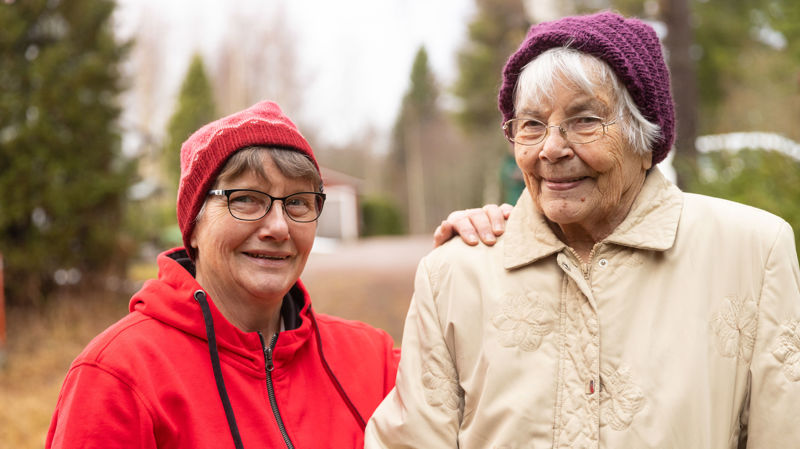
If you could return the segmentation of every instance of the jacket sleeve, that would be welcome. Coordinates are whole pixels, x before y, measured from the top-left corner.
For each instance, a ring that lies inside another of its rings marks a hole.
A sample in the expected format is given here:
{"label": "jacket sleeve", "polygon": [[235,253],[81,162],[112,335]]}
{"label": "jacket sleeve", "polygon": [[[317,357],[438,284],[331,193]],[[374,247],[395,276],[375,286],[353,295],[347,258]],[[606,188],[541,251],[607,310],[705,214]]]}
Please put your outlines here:
{"label": "jacket sleeve", "polygon": [[45,449],[96,449],[131,448],[156,449],[152,418],[150,414],[133,389],[110,372],[94,364],[82,364],[72,368],[69,372],[62,388],[47,436]]}
{"label": "jacket sleeve", "polygon": [[415,283],[415,290],[406,320],[402,343],[402,351],[396,385],[371,418],[366,429],[365,448],[457,448],[458,429],[463,408],[463,391],[459,386],[456,370],[452,355],[452,347],[448,347],[437,312],[435,294],[425,257],[418,267]]}
{"label": "jacket sleeve", "polygon": [[751,379],[749,411],[745,410],[746,421],[747,449],[762,449],[800,447],[800,416],[797,412],[800,401],[800,272],[791,226],[783,222],[766,262],[764,270],[764,278],[759,303],[758,328],[750,370]]}

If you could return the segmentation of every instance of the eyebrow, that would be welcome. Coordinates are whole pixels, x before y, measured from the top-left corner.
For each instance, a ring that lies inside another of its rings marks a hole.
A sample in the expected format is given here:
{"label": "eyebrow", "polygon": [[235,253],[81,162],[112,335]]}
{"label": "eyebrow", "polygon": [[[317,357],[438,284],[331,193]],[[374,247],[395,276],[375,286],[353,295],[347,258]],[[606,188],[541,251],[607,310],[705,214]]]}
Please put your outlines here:
{"label": "eyebrow", "polygon": [[[566,108],[565,112],[567,116],[573,116],[582,112],[592,111],[600,115],[606,115],[609,111],[610,108],[602,101],[594,97],[590,97],[581,97],[576,101],[572,103]],[[533,118],[542,116],[543,114],[541,109],[524,108],[518,111],[517,116],[533,117]]]}

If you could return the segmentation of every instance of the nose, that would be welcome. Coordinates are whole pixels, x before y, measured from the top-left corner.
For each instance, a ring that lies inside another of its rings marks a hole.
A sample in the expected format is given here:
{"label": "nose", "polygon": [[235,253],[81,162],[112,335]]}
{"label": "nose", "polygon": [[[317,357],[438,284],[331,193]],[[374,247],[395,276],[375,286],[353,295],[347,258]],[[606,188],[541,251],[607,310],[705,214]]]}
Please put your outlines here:
{"label": "nose", "polygon": [[568,159],[574,156],[573,150],[569,143],[566,139],[564,133],[559,125],[550,125],[548,128],[548,133],[545,137],[544,141],[541,143],[542,147],[539,153],[539,159],[553,163],[563,159]]}
{"label": "nose", "polygon": [[289,219],[286,215],[284,209],[283,201],[275,201],[266,215],[260,219],[259,237],[263,239],[271,239],[281,241],[289,240]]}

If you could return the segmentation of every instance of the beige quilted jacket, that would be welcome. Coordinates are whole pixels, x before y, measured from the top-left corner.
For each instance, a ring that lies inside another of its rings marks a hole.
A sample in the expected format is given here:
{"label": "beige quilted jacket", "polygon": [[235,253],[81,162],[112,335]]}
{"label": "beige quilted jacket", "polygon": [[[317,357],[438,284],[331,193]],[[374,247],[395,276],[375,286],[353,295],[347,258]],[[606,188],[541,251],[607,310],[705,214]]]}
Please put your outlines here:
{"label": "beige quilted jacket", "polygon": [[766,212],[727,201],[681,192],[653,168],[627,218],[609,237],[595,246],[590,260],[582,266],[573,252],[557,239],[525,193],[510,218],[505,236],[493,247],[469,247],[456,239],[425,257],[419,265],[412,304],[406,321],[397,386],[378,408],[367,427],[366,448],[605,448],[712,449],[735,448],[783,449],[800,448],[800,273],[790,225]]}

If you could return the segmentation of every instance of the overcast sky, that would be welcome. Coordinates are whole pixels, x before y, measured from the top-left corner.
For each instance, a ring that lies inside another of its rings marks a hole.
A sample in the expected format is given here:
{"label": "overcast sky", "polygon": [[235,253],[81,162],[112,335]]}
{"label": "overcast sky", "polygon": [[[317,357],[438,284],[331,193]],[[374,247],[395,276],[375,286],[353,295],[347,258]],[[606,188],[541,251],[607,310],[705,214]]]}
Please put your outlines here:
{"label": "overcast sky", "polygon": [[[384,132],[392,126],[402,97],[407,87],[412,60],[420,45],[426,45],[432,68],[441,83],[448,84],[455,78],[456,52],[466,37],[466,28],[474,9],[472,0],[286,0],[281,2],[287,16],[288,25],[297,41],[299,69],[304,75],[309,73],[301,117],[292,117],[307,123],[314,123],[317,138],[333,143],[344,143],[368,122]],[[207,56],[213,52],[229,25],[231,7],[251,14],[267,15],[279,0],[119,0],[116,17],[119,32],[125,37],[131,36],[144,20],[143,10],[155,11],[165,25],[158,32],[167,61],[159,77],[166,87],[164,102],[170,109],[159,111],[162,122],[168,116],[189,58],[197,50]]]}

